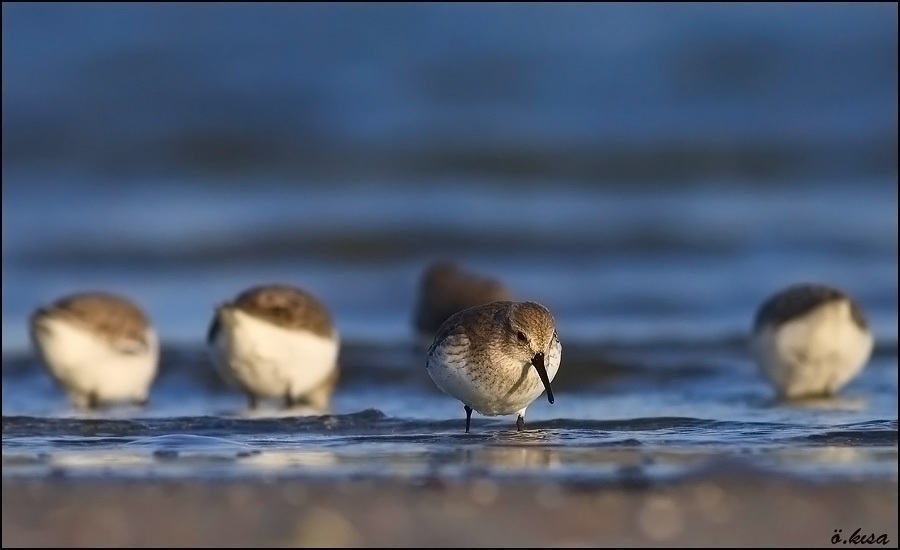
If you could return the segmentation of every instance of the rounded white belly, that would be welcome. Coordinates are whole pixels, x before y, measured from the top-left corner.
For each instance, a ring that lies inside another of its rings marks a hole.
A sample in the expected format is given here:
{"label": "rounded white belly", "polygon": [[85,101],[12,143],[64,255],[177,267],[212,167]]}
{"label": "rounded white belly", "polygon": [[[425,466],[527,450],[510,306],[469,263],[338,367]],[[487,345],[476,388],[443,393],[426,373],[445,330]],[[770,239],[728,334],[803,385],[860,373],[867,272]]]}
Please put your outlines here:
{"label": "rounded white belly", "polygon": [[267,398],[299,397],[314,389],[324,382],[336,367],[339,348],[339,338],[325,338],[306,331],[285,329],[255,318],[240,311],[233,311],[233,323],[223,323],[211,347],[211,355],[217,368],[226,380],[236,384],[256,396]]}
{"label": "rounded white belly", "polygon": [[[430,357],[426,366],[429,374],[436,385],[445,393],[459,400],[483,415],[492,416],[517,413],[524,414],[524,410],[546,390],[534,366],[529,363],[521,364],[511,361],[494,361],[489,364],[468,361],[464,355],[447,353],[445,348],[437,348]],[[545,366],[550,382],[554,379],[559,367],[561,355],[561,349],[557,344],[545,360]]]}
{"label": "rounded white belly", "polygon": [[843,305],[837,304],[832,307],[825,307],[801,318],[786,323],[775,329],[766,326],[754,334],[751,344],[753,356],[763,374],[781,395],[790,398],[835,394],[851,381],[864,367],[872,351],[874,339],[870,331],[861,329],[840,310]]}
{"label": "rounded white belly", "polygon": [[158,369],[159,348],[158,339],[153,329],[147,331],[148,346],[142,349],[136,348],[122,351],[83,327],[56,319],[47,319],[42,322],[44,328],[35,335],[37,348],[46,366],[53,376],[79,405],[86,405],[91,394],[101,401],[108,402],[143,401],[147,399]]}

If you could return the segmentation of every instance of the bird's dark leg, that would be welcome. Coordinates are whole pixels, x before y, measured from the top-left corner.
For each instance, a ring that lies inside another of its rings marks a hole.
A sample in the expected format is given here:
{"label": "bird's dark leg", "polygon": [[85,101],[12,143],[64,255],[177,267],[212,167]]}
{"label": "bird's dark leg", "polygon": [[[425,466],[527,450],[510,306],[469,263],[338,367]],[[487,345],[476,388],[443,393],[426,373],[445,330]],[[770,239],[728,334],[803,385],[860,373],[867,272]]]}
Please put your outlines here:
{"label": "bird's dark leg", "polygon": [[291,395],[289,391],[285,393],[284,400],[284,407],[287,408],[291,408],[297,403]]}
{"label": "bird's dark leg", "polygon": [[135,402],[136,405],[142,408],[146,409],[149,403],[149,397],[142,399]]}
{"label": "bird's dark leg", "polygon": [[517,431],[524,431],[525,427],[525,424],[524,417],[518,414],[516,423]]}
{"label": "bird's dark leg", "polygon": [[472,411],[472,408],[465,404],[464,408],[466,413],[466,425],[465,432],[469,434]]}
{"label": "bird's dark leg", "polygon": [[99,408],[100,404],[98,396],[96,392],[93,391],[88,394],[88,398],[87,402],[89,408],[95,410]]}
{"label": "bird's dark leg", "polygon": [[252,410],[257,408],[257,400],[255,396],[251,393],[247,393],[248,407],[248,408]]}

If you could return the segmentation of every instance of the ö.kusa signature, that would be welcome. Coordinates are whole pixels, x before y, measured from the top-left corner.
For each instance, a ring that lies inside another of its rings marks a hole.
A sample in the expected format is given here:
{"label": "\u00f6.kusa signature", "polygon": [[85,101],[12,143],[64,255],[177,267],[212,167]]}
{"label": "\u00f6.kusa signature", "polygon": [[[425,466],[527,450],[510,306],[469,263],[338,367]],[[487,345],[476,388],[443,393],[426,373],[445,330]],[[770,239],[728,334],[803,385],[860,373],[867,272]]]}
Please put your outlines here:
{"label": "\u00f6.kusa signature", "polygon": [[842,529],[835,529],[831,541],[832,544],[837,544],[841,543],[846,544],[876,544],[887,545],[890,541],[885,533],[876,537],[875,533],[867,534],[860,534],[861,528],[857,528],[847,539],[843,538],[842,533]]}

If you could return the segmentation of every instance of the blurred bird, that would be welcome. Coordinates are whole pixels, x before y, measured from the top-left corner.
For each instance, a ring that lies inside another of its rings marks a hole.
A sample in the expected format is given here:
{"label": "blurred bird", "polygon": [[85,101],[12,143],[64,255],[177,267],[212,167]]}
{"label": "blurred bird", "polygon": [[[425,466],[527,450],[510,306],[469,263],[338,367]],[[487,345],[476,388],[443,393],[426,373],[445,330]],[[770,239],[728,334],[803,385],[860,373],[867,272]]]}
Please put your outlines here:
{"label": "blurred bird", "polygon": [[451,261],[441,260],[430,264],[423,273],[420,281],[413,319],[417,339],[423,349],[430,345],[441,326],[450,316],[464,309],[497,301],[514,301],[514,295],[505,285],[494,279],[465,271]]}
{"label": "blurred bird", "polygon": [[760,370],[781,397],[789,399],[835,395],[865,367],[873,349],[874,338],[863,313],[858,305],[842,291],[825,285],[804,283],[793,285],[773,295],[762,304],[756,314],[751,342],[751,352]]}
{"label": "blurred bird", "polygon": [[307,405],[323,410],[328,408],[338,380],[339,334],[326,307],[307,291],[284,285],[264,285],[248,289],[238,295],[234,301],[220,305],[215,312],[207,334],[207,340],[212,360],[222,378],[244,391],[251,409],[256,408],[260,399],[281,399],[286,408],[298,405]]}
{"label": "blurred bird", "polygon": [[81,408],[96,408],[104,404],[127,403],[145,405],[158,368],[159,350],[158,337],[148,318],[139,307],[123,297],[103,292],[84,292],[63,297],[49,305],[36,310],[30,318],[30,335],[37,353],[53,378],[68,394],[73,404]]}

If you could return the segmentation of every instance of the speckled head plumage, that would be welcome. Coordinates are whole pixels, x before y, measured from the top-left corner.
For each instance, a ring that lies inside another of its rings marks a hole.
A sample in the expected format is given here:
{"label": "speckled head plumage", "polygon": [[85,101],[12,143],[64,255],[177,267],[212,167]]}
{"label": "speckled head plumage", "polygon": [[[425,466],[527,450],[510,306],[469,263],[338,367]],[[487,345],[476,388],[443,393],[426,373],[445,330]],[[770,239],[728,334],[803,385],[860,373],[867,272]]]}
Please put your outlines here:
{"label": "speckled head plumage", "polygon": [[513,293],[498,280],[465,271],[453,262],[443,260],[432,263],[424,272],[420,282],[417,302],[413,322],[416,329],[424,333],[436,333],[444,322],[453,314],[468,308],[496,301],[508,301],[513,299]]}
{"label": "speckled head plumage", "polygon": [[453,315],[444,322],[437,334],[435,340],[435,345],[454,331],[465,331],[474,350],[479,351],[499,343],[510,344],[511,349],[541,351],[543,346],[548,345],[555,332],[555,321],[551,313],[543,306],[535,302],[498,301],[465,309]]}
{"label": "speckled head plumage", "polygon": [[843,291],[823,284],[815,283],[799,283],[790,286],[776,293],[766,300],[759,308],[754,318],[753,328],[756,332],[766,326],[776,327],[800,317],[827,303],[845,301],[849,304],[851,317],[856,325],[863,330],[868,329],[868,322],[860,307]]}
{"label": "speckled head plumage", "polygon": [[63,297],[49,305],[38,309],[31,315],[30,326],[33,334],[40,330],[42,322],[47,319],[56,319],[63,320],[82,327],[112,344],[118,344],[124,340],[132,344],[138,344],[145,348],[149,345],[148,334],[151,324],[145,313],[131,301],[121,296],[106,292],[82,292]]}

